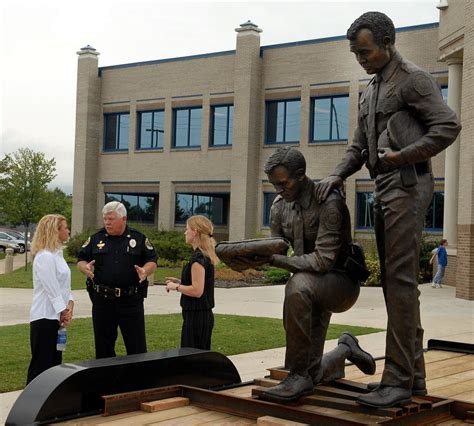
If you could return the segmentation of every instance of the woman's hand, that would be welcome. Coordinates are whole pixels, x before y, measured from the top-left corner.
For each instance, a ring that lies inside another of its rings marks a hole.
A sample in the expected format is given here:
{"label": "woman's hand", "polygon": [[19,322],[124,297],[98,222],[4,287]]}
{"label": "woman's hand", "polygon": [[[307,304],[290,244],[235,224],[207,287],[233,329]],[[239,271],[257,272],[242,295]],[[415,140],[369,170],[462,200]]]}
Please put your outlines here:
{"label": "woman's hand", "polygon": [[181,283],[182,282],[178,279],[173,277],[166,277],[165,280],[166,286],[166,290],[167,292],[172,291],[177,291],[178,288]]}
{"label": "woman's hand", "polygon": [[65,327],[68,326],[71,321],[73,317],[74,301],[70,300],[65,310],[62,311],[60,315],[60,323],[62,323]]}

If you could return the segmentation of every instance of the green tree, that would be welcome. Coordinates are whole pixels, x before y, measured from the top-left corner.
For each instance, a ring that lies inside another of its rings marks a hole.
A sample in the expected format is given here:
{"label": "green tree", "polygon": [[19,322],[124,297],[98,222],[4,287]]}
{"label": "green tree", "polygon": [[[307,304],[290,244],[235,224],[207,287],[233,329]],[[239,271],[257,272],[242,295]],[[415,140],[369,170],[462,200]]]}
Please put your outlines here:
{"label": "green tree", "polygon": [[51,190],[48,190],[46,195],[48,199],[47,203],[48,205],[48,213],[55,214],[60,214],[66,217],[67,222],[70,228],[71,227],[72,207],[72,197],[67,195],[64,191],[57,187]]}
{"label": "green tree", "polygon": [[[12,224],[22,224],[25,228],[25,247],[30,224],[37,222],[42,216],[48,212],[50,207],[48,203],[51,198],[48,194],[47,185],[55,178],[56,164],[55,159],[46,159],[44,154],[27,148],[20,148],[16,152],[6,155],[0,162],[0,195],[2,202],[0,206],[0,213],[5,220]],[[27,251],[25,251],[25,269],[27,262]]]}

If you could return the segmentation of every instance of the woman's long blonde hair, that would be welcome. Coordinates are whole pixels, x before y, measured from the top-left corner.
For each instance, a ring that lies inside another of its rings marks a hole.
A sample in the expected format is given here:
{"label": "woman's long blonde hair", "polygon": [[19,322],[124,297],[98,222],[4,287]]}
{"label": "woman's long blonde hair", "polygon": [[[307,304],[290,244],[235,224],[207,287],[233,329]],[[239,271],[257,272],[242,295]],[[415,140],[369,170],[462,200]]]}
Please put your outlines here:
{"label": "woman's long blonde hair", "polygon": [[216,265],[219,261],[215,251],[215,247],[216,243],[213,237],[213,230],[214,228],[212,223],[207,217],[200,215],[196,215],[189,218],[188,217],[187,224],[193,231],[197,232],[198,242],[198,247],[202,252],[205,255],[211,259],[212,264]]}
{"label": "woman's long blonde hair", "polygon": [[50,214],[43,216],[39,222],[33,237],[31,245],[31,253],[34,255],[44,248],[52,252],[62,248],[63,243],[59,239],[59,232],[62,222],[67,221],[64,216],[57,214]]}

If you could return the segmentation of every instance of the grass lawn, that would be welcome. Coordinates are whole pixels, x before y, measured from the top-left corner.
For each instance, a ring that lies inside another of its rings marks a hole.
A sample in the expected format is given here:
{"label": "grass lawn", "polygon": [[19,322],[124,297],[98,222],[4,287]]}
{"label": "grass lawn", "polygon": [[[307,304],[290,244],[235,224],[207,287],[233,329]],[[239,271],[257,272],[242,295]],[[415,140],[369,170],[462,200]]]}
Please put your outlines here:
{"label": "grass lawn", "polygon": [[[285,346],[285,339],[282,321],[278,319],[216,314],[212,340],[212,350],[229,356],[235,354],[244,353]],[[11,391],[24,388],[27,370],[30,359],[29,334],[29,324],[16,325],[0,327],[0,340],[2,344],[2,357],[0,357],[0,393]],[[181,314],[170,314],[168,315],[152,315],[146,316],[146,327],[148,351],[158,351],[179,347],[182,322]],[[63,354],[63,363],[94,359],[94,348],[91,318],[74,319],[68,330],[68,338],[67,349]],[[350,331],[356,335],[367,334],[382,331],[379,329],[331,324],[329,328],[327,340],[338,337],[342,331]],[[121,337],[118,338],[117,355],[126,355]]]}
{"label": "grass lawn", "polygon": [[[28,264],[26,272],[24,266],[8,274],[0,274],[0,288],[32,288],[32,275],[31,264]],[[84,289],[85,287],[85,277],[77,269],[75,264],[70,264],[71,274],[71,284],[73,290]],[[163,282],[165,277],[171,276],[180,277],[181,273],[181,268],[160,268],[155,271],[155,281]]]}

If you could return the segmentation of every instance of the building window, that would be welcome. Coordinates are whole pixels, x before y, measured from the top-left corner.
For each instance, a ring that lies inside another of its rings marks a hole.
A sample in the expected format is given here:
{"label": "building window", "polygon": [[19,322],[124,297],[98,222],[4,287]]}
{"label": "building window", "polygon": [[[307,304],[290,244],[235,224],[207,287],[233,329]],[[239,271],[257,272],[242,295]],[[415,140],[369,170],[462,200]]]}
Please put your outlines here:
{"label": "building window", "polygon": [[267,144],[288,143],[298,143],[300,139],[300,100],[287,100],[283,101],[270,101],[266,103],[266,137],[265,141]]}
{"label": "building window", "polygon": [[223,106],[213,106],[211,109],[211,136],[212,134],[211,146],[227,146],[232,145],[233,133],[233,121],[234,105],[225,105]]}
{"label": "building window", "polygon": [[139,112],[138,115],[138,126],[139,130],[138,141],[138,149],[152,149],[163,148],[164,144],[164,111],[162,110],[155,111]]}
{"label": "building window", "polygon": [[[443,227],[444,211],[444,192],[434,192],[433,197],[425,218],[424,230],[428,232],[438,231],[442,231]],[[357,192],[357,220],[356,225],[357,229],[371,229],[374,225],[374,215],[373,211],[374,199],[372,192]]]}
{"label": "building window", "polygon": [[441,88],[441,92],[444,102],[447,103],[448,99],[448,86],[442,86]]}
{"label": "building window", "polygon": [[424,227],[426,231],[442,231],[443,227],[444,213],[444,192],[438,191],[439,192],[434,192],[432,200],[427,212],[425,219],[425,223]]}
{"label": "building window", "polygon": [[372,192],[357,192],[357,204],[356,229],[366,229],[373,228],[374,224],[374,212],[373,214],[374,197]]}
{"label": "building window", "polygon": [[158,194],[147,194],[125,193],[105,193],[105,202],[116,201],[123,203],[127,210],[127,218],[129,222],[142,223],[155,223],[155,214],[158,198]]}
{"label": "building window", "polygon": [[104,137],[104,151],[121,151],[128,150],[129,132],[129,113],[116,113],[112,114],[105,114],[104,117],[105,124]]}
{"label": "building window", "polygon": [[173,115],[174,141],[173,146],[177,148],[192,147],[196,147],[201,145],[201,128],[202,108],[200,107],[193,108],[173,109]]}
{"label": "building window", "polygon": [[188,218],[194,215],[203,215],[207,217],[212,221],[214,225],[224,225],[228,223],[229,194],[188,193],[176,193],[175,216],[175,224],[185,223]]}
{"label": "building window", "polygon": [[349,106],[349,95],[321,97],[312,99],[311,110],[312,108],[312,121],[311,140],[314,142],[321,142],[344,141],[348,140]]}
{"label": "building window", "polygon": [[270,213],[271,207],[275,198],[278,195],[274,192],[264,192],[263,197],[263,226],[270,226]]}

